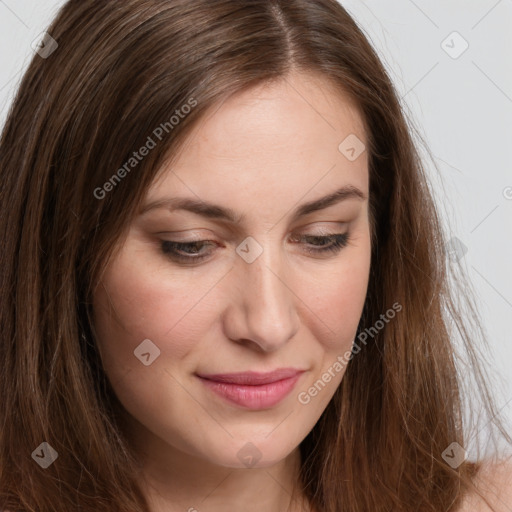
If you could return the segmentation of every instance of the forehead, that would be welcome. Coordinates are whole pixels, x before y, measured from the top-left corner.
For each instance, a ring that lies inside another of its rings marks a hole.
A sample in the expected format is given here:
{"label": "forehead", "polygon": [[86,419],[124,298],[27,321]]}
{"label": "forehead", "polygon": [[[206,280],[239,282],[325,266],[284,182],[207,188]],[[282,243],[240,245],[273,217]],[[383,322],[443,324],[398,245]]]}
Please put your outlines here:
{"label": "forehead", "polygon": [[220,199],[223,191],[233,199],[234,188],[252,192],[251,197],[264,197],[273,191],[284,191],[297,200],[314,187],[329,191],[334,186],[351,184],[367,191],[368,181],[366,150],[353,162],[340,150],[340,143],[355,136],[363,148],[367,141],[363,120],[358,108],[349,96],[323,76],[295,72],[275,82],[261,84],[238,93],[210,109],[197,124],[178,154],[164,166],[147,194],[153,199],[161,192],[191,192],[205,199]]}

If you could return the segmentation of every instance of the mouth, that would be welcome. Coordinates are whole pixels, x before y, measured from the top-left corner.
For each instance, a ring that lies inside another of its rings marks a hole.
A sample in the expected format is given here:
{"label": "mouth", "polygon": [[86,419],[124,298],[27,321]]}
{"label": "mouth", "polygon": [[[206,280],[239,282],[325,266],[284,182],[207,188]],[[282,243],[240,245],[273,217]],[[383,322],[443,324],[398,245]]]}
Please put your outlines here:
{"label": "mouth", "polygon": [[304,370],[292,368],[284,368],[265,373],[253,372],[246,372],[223,374],[195,374],[208,389],[229,402],[247,409],[256,410],[266,409],[275,406],[285,398],[292,391]]}

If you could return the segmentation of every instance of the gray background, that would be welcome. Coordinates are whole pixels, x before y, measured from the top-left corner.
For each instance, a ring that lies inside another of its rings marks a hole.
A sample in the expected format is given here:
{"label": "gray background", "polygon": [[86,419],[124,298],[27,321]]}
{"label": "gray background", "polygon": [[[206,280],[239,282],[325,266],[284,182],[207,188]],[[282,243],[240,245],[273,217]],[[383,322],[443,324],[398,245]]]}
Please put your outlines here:
{"label": "gray background", "polygon": [[[512,176],[512,69],[510,53],[512,46],[512,0],[395,0],[349,0],[341,2],[354,17],[379,52],[396,85],[411,123],[426,142],[433,160],[426,162],[449,234],[460,240],[468,251],[458,260],[471,280],[480,315],[484,323],[491,349],[485,356],[489,364],[499,407],[512,422],[512,338],[510,334],[510,320],[512,316]],[[0,0],[0,127],[4,121],[15,89],[32,54],[31,43],[43,32],[63,1]],[[467,43],[468,49],[461,53]]]}

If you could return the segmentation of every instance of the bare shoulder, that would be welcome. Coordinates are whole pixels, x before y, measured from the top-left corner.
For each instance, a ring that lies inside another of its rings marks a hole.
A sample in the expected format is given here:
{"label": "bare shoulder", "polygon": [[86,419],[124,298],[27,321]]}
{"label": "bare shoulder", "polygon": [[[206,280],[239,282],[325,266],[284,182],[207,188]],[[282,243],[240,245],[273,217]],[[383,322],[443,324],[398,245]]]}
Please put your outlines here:
{"label": "bare shoulder", "polygon": [[512,512],[512,458],[508,459],[498,463],[485,462],[481,470],[477,475],[475,483],[490,504],[494,508],[490,508],[478,494],[474,493],[466,495],[460,507],[456,512]]}

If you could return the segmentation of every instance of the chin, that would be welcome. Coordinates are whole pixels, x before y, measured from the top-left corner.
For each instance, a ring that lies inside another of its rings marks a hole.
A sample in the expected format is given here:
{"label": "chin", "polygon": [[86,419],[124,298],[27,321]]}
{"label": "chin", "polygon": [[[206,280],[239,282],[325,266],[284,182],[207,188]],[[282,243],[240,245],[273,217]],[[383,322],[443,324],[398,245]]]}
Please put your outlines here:
{"label": "chin", "polygon": [[299,445],[294,445],[290,446],[282,440],[278,439],[264,439],[258,440],[253,438],[253,441],[245,440],[233,441],[230,446],[219,446],[219,452],[210,454],[209,458],[210,462],[220,466],[236,469],[249,468],[253,469],[270,467],[284,460]]}

